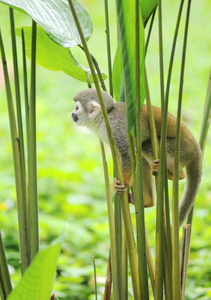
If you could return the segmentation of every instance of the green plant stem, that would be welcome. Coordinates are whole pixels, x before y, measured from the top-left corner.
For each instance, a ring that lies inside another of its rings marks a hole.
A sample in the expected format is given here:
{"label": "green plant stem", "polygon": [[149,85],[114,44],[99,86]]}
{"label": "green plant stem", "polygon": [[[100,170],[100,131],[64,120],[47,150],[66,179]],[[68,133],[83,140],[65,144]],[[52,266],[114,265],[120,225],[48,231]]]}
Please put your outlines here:
{"label": "green plant stem", "polygon": [[25,48],[25,44],[24,29],[22,29],[22,49],[23,65],[23,69],[24,87],[25,105],[25,111],[26,121],[26,125],[27,139],[28,141],[29,135],[28,131],[29,117],[29,107],[28,90],[27,74],[26,57]]}
{"label": "green plant stem", "polygon": [[114,214],[113,209],[112,198],[110,185],[108,169],[106,159],[104,146],[101,140],[100,143],[102,156],[105,182],[106,189],[107,203],[107,207],[109,222],[110,243],[111,245],[111,262],[112,266],[113,282],[113,289],[114,299],[122,299],[120,298],[119,289],[118,272],[118,268],[117,264],[118,262],[117,255],[116,240],[115,227]]}
{"label": "green plant stem", "polygon": [[97,62],[97,61],[93,55],[91,55],[92,60],[96,70],[98,74],[99,79],[101,84],[102,89],[106,91],[105,83],[104,82],[101,71],[100,70],[99,66]]}
{"label": "green plant stem", "polygon": [[125,230],[124,222],[122,212],[121,215],[121,225],[122,223],[121,230],[121,273],[120,277],[121,281],[121,300],[127,300],[128,298],[128,257],[127,244]]}
{"label": "green plant stem", "polygon": [[179,94],[178,101],[177,122],[176,135],[176,140],[174,158],[173,186],[172,209],[172,268],[172,272],[173,300],[177,300],[181,299],[181,291],[180,274],[180,270],[179,265],[180,267],[179,254],[179,164],[180,142],[180,130],[181,116],[182,98],[184,78],[185,63],[187,42],[188,30],[190,11],[191,0],[189,0],[188,3],[185,28],[183,47],[181,67],[180,80]]}
{"label": "green plant stem", "polygon": [[[123,285],[122,280],[125,275],[125,272],[123,275],[122,267],[122,265],[124,269],[123,263],[122,250],[122,249],[124,246],[123,242],[122,241],[122,234],[126,235],[125,234],[122,229],[123,225],[122,224],[122,218],[121,205],[120,201],[121,201],[120,197],[118,195],[114,195],[114,204],[115,222],[116,242],[117,254],[117,258],[116,256],[117,261],[117,265],[118,271],[117,270],[118,278],[118,283],[120,299],[122,299],[123,295]],[[124,236],[123,239],[124,241]]]}
{"label": "green plant stem", "polygon": [[86,72],[87,82],[88,88],[92,88],[91,81],[90,80],[90,76],[88,72]]}
{"label": "green plant stem", "polygon": [[[102,111],[108,136],[114,164],[115,171],[118,179],[120,180],[120,184],[124,184],[124,182],[119,159],[118,151],[116,147],[114,139],[108,117],[105,105],[103,99],[99,84],[95,73],[94,68],[90,54],[78,19],[72,0],[68,0],[77,28],[79,33],[88,62],[94,81],[95,85]],[[130,215],[128,201],[126,193],[121,196],[121,205],[125,227],[126,234],[127,246],[129,257],[131,272],[132,281],[134,293],[134,299],[140,299],[140,284],[138,268],[138,262],[136,249],[132,226],[132,223]]]}
{"label": "green plant stem", "polygon": [[105,14],[106,31],[106,35],[107,53],[108,65],[109,83],[109,91],[111,96],[113,97],[113,92],[112,75],[112,69],[111,54],[110,37],[109,19],[109,13],[108,4],[108,0],[104,0]]}
{"label": "green plant stem", "polygon": [[209,125],[211,117],[211,68],[210,71],[208,83],[206,97],[204,111],[203,117],[203,121],[201,129],[199,143],[203,153],[207,136]]}
{"label": "green plant stem", "polygon": [[[27,218],[28,213],[27,208],[27,190],[26,181],[27,183],[26,175],[25,154],[24,146],[23,129],[22,112],[21,108],[20,89],[19,79],[18,64],[17,50],[16,43],[16,38],[15,29],[14,16],[13,9],[9,8],[10,17],[11,35],[12,44],[13,60],[14,69],[15,87],[16,102],[17,118],[18,132],[19,142],[19,146],[21,165],[22,181],[23,187],[22,185],[23,195],[23,202],[24,208],[23,206],[24,213],[26,216],[26,223],[28,220],[28,216]],[[27,226],[27,241],[29,240],[28,235],[28,223]]]}
{"label": "green plant stem", "polygon": [[149,300],[148,279],[147,269],[146,252],[145,224],[144,209],[143,186],[143,178],[142,155],[142,150],[141,127],[141,115],[140,92],[140,59],[139,36],[139,0],[136,0],[136,45],[135,49],[136,65],[136,131],[137,153],[135,179],[135,204],[136,216],[137,238],[137,243],[139,262],[139,270],[140,274],[141,286],[142,299]]}
{"label": "green plant stem", "polygon": [[153,12],[153,14],[152,14],[150,23],[148,32],[145,45],[145,58],[146,56],[149,44],[149,42],[151,35],[153,25],[156,12],[157,8],[158,7],[156,7]]}
{"label": "green plant stem", "polygon": [[[207,89],[205,104],[204,109],[203,121],[202,123],[200,136],[199,143],[200,147],[203,155],[205,146],[206,143],[207,135],[209,127],[211,116],[211,68],[210,71]],[[194,206],[193,206],[188,216],[187,220],[187,224],[190,224],[192,227],[192,222],[193,216]]]}
{"label": "green plant stem", "polygon": [[159,152],[158,143],[156,130],[154,118],[152,110],[151,100],[150,95],[148,81],[146,70],[145,68],[145,76],[146,94],[146,101],[148,114],[149,120],[150,129],[151,137],[151,141],[153,156],[153,160],[157,160],[159,156],[158,155]]}
{"label": "green plant stem", "polygon": [[181,248],[181,268],[180,266],[181,272],[181,286],[182,294],[181,299],[183,300],[185,296],[185,286],[186,282],[188,265],[189,255],[189,247],[190,243],[191,231],[190,224],[183,226],[183,234]]}
{"label": "green plant stem", "polygon": [[[172,253],[171,234],[170,217],[169,208],[168,189],[167,168],[166,166],[166,172],[165,193],[165,224],[166,232],[164,236],[166,242],[165,257],[167,257],[168,261],[167,266],[165,263],[165,279],[166,285],[165,283],[166,291],[171,295],[172,293],[172,289],[170,281],[172,280]],[[167,118],[168,108],[169,95],[171,78],[173,65],[176,46],[177,39],[179,28],[181,17],[184,1],[185,0],[181,0],[177,19],[174,36],[173,40],[171,53],[170,57],[168,73],[167,77],[167,81],[165,95],[165,103],[164,108],[163,117],[166,121]],[[167,163],[166,161],[166,165],[167,167]]]}
{"label": "green plant stem", "polygon": [[29,128],[28,151],[28,181],[29,179],[28,188],[28,196],[29,216],[30,240],[30,260],[32,260],[37,253],[39,249],[39,232],[38,211],[38,207],[37,184],[37,170],[36,147],[36,24],[33,20],[32,27],[32,42],[31,65],[31,86],[29,108]]}
{"label": "green plant stem", "polygon": [[[199,143],[200,144],[200,147],[202,151],[202,156],[204,154],[205,144],[206,144],[207,133],[208,133],[209,125],[210,124],[210,119],[211,119],[211,69],[210,69],[209,80],[208,80],[207,93],[206,93],[206,100],[205,100],[205,105],[204,105],[204,115],[203,115],[203,121],[202,120],[201,133],[200,133],[200,139],[199,140],[201,141]],[[192,227],[193,213],[194,212],[194,206],[192,208],[188,216],[188,218],[187,218],[187,224],[190,224],[190,236],[191,236],[191,227]],[[188,256],[190,252],[190,240],[191,240],[191,237],[189,238],[188,252],[187,253],[188,253]],[[186,275],[187,274],[187,270],[184,271]],[[189,259],[189,256],[187,257],[187,261]],[[186,266],[188,266],[188,262],[186,263]],[[183,279],[186,280],[186,278]]]}
{"label": "green plant stem", "polygon": [[150,247],[147,235],[147,231],[145,234],[146,238],[146,246],[147,256],[147,260],[149,272],[151,283],[153,294],[155,297],[155,288],[156,290],[155,281],[155,272],[153,263],[153,259],[151,254]]}
{"label": "green plant stem", "polygon": [[24,149],[23,130],[23,126],[21,109],[20,88],[19,80],[18,63],[17,53],[16,40],[15,29],[14,16],[13,9],[9,7],[10,16],[11,36],[12,44],[13,60],[14,68],[15,88],[16,102],[17,116],[18,132],[20,149],[21,169],[23,184],[24,207],[22,208],[26,211],[25,212],[27,216],[27,211],[26,190],[26,177],[25,156]]}
{"label": "green plant stem", "polygon": [[178,15],[175,30],[172,46],[170,58],[168,71],[167,80],[165,95],[165,100],[166,104],[164,113],[167,115],[168,108],[168,104],[170,88],[171,79],[172,71],[173,66],[174,58],[176,47],[177,38],[180,24],[182,11],[184,2],[184,0],[181,0]]}
{"label": "green plant stem", "polygon": [[[121,209],[119,196],[115,195],[114,197],[115,205],[115,219],[114,217],[115,228],[113,228],[112,221],[110,225],[110,217],[109,220],[109,225],[110,231],[113,234],[115,229],[115,241],[116,241],[115,245],[111,243],[112,247],[116,246],[116,255],[114,256],[112,255],[112,262],[116,263],[115,267],[112,267],[111,274],[113,273],[114,280],[114,293],[116,298],[118,299],[118,296],[122,300],[127,299],[128,290],[127,277],[128,279],[127,256],[127,251],[125,241],[125,231],[123,227]],[[103,143],[101,141],[101,150],[103,161],[104,170],[106,181],[106,190],[109,188],[107,192],[107,200],[110,204],[110,197],[111,197],[109,181],[108,170],[105,156]],[[106,91],[106,88],[101,73],[99,66],[95,58],[91,55],[92,60],[99,77],[101,83],[101,87]],[[108,208],[108,212],[111,219],[113,214],[109,204]],[[104,298],[107,299],[108,295],[104,294]],[[110,285],[112,280],[110,277],[110,283]],[[115,252],[112,250],[112,254]],[[108,289],[108,286],[104,287]],[[106,293],[110,292],[106,290]],[[108,285],[108,282],[105,283]],[[110,232],[110,238],[111,234]]]}
{"label": "green plant stem", "polygon": [[167,232],[168,231],[164,230],[164,245],[163,249],[164,259],[164,280],[165,298],[167,300],[172,300],[172,252],[169,253],[168,245]]}
{"label": "green plant stem", "polygon": [[[127,286],[127,279],[128,275],[127,268],[127,253],[125,241],[125,232],[122,228],[122,217],[120,204],[119,197],[115,195],[115,217],[114,221],[115,225],[115,228],[113,228],[113,211],[111,199],[110,187],[109,180],[107,164],[105,154],[103,143],[101,141],[101,150],[103,161],[104,171],[106,184],[107,198],[107,203],[109,203],[108,208],[109,219],[110,237],[113,235],[115,229],[116,234],[115,237],[115,244],[112,236],[111,248],[115,247],[116,254],[113,256],[114,250],[110,256],[109,254],[109,262],[112,255],[112,261],[115,264],[110,271],[110,274],[107,274],[109,277],[106,281],[105,292],[104,297],[110,297],[110,287],[108,287],[110,281],[111,286],[112,279],[111,277],[113,272],[114,282],[114,295],[118,300],[118,296],[121,300],[127,299],[127,295],[128,291]],[[91,55],[94,65],[99,77],[101,83],[101,87],[106,91],[106,88],[104,83],[99,66],[95,58]]]}
{"label": "green plant stem", "polygon": [[20,151],[19,140],[17,132],[15,116],[14,110],[11,90],[8,71],[6,59],[1,32],[0,33],[0,46],[2,58],[2,62],[5,81],[6,92],[7,96],[8,110],[9,115],[10,129],[12,145],[13,153],[13,157],[15,174],[17,201],[18,216],[19,234],[20,253],[21,261],[21,268],[24,273],[29,263],[29,257],[27,241],[27,232],[26,213],[24,209],[25,205],[23,187],[23,181],[21,169],[21,164]]}
{"label": "green plant stem", "polygon": [[[156,223],[156,245],[155,268],[155,275],[156,289],[155,300],[163,300],[163,270],[164,272],[163,263],[163,227],[164,197],[164,191],[163,186],[164,188],[165,169],[166,149],[166,132],[167,116],[162,118],[162,129],[160,147],[161,151],[160,156],[158,178],[158,183],[159,189],[157,194]],[[164,105],[164,81],[163,50],[163,46],[162,23],[162,1],[158,0],[158,18],[159,40],[159,52],[160,74],[160,83],[161,101],[161,105],[162,115],[163,117]]]}
{"label": "green plant stem", "polygon": [[12,290],[12,286],[10,277],[7,263],[5,251],[3,243],[2,235],[0,231],[0,281],[2,292],[3,296],[4,294],[4,299],[2,296],[2,300],[7,298],[9,294]]}
{"label": "green plant stem", "polygon": [[[105,91],[106,91],[106,87],[103,79],[102,74],[99,67],[98,63],[94,56],[90,53],[92,61],[94,65],[98,75],[101,85],[102,89]],[[82,46],[80,45],[77,46],[85,52]],[[88,72],[87,75],[88,77]]]}
{"label": "green plant stem", "polygon": [[[159,152],[158,143],[156,130],[154,118],[152,110],[151,100],[150,95],[148,81],[146,69],[145,70],[145,74],[146,94],[146,101],[148,113],[149,123],[150,127],[151,139],[152,150],[153,156],[153,160],[157,160],[159,156],[158,155]],[[149,246],[149,242],[147,240],[147,257],[150,275],[153,292],[153,293],[155,297],[156,292],[155,275],[151,254]],[[156,174],[155,178],[156,184],[156,188],[158,194],[159,191],[159,184],[158,177]]]}
{"label": "green plant stem", "polygon": [[160,77],[160,86],[161,104],[161,109],[163,112],[164,104],[164,71],[163,46],[163,38],[162,21],[162,1],[160,0],[158,0],[158,26],[159,44],[159,59]]}
{"label": "green plant stem", "polygon": [[111,250],[109,253],[109,257],[107,267],[106,279],[105,283],[104,292],[104,300],[110,300],[111,296],[111,293],[112,279],[111,262]]}
{"label": "green plant stem", "polygon": [[167,161],[166,159],[165,178],[165,196],[164,217],[164,269],[165,272],[164,277],[164,282],[165,294],[166,300],[171,300],[172,298],[172,244],[171,235],[170,214],[169,202],[168,185],[168,174],[167,165]]}

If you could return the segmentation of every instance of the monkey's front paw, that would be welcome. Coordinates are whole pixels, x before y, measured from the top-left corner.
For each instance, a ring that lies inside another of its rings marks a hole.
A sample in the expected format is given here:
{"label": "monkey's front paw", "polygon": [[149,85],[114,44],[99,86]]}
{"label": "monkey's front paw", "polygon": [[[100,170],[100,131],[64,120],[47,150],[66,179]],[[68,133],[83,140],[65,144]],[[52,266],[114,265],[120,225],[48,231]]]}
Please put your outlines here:
{"label": "monkey's front paw", "polygon": [[113,184],[113,188],[114,194],[120,195],[125,194],[123,193],[127,191],[126,190],[125,185],[120,185],[120,181],[115,178],[114,179]]}
{"label": "monkey's front paw", "polygon": [[151,166],[152,170],[152,175],[154,175],[154,176],[158,173],[159,167],[159,159],[155,160],[154,160]]}

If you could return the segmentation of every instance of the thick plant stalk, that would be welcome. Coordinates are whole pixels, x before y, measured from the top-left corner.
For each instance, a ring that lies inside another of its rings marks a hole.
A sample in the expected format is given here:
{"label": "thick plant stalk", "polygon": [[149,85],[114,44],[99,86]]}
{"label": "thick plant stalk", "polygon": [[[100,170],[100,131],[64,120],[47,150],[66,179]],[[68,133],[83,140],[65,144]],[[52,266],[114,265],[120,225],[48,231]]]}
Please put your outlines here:
{"label": "thick plant stalk", "polygon": [[[170,282],[172,279],[172,249],[171,238],[170,217],[169,211],[168,190],[168,181],[167,176],[166,174],[165,192],[165,224],[166,232],[164,236],[166,241],[166,250],[165,248],[166,253],[165,257],[169,258],[168,259],[168,263],[165,266],[165,280],[166,284],[165,285],[167,293],[171,293],[170,294],[172,298],[172,285]],[[175,52],[177,39],[179,28],[181,17],[184,1],[185,0],[181,0],[179,9],[178,14],[175,30],[172,46],[171,54],[169,63],[169,67],[168,71],[166,88],[165,95],[165,103],[164,108],[163,117],[166,121],[168,110],[168,106],[170,87],[170,86],[173,64]],[[166,173],[167,173],[167,167],[166,169]]]}
{"label": "thick plant stalk", "polygon": [[155,295],[155,272],[153,263],[153,259],[151,253],[150,247],[147,235],[147,231],[145,234],[146,238],[146,244],[147,260],[148,265],[150,280],[151,280],[151,284],[154,297]]}
{"label": "thick plant stalk", "polygon": [[[154,117],[152,111],[151,101],[150,96],[148,81],[146,70],[145,68],[145,74],[146,94],[146,101],[149,119],[150,130],[151,134],[151,141],[153,156],[153,160],[157,160],[158,158],[158,143],[156,130],[155,126]],[[147,249],[147,259],[149,271],[152,287],[153,293],[155,297],[156,284],[155,283],[155,273],[153,265],[153,261],[151,255],[149,244],[149,243],[146,235]],[[158,177],[156,174],[155,178],[156,182],[156,187],[157,193],[159,189],[158,182]],[[151,204],[154,205],[154,203]]]}
{"label": "thick plant stalk", "polygon": [[[116,206],[116,202],[115,205],[115,209],[116,211],[117,206],[119,206],[118,209],[118,216],[115,220],[115,224],[118,224],[118,231],[116,226],[116,230],[117,246],[118,268],[119,280],[120,299],[123,300],[127,300],[128,298],[128,254],[127,247],[125,230],[123,217],[121,209],[121,204],[121,200],[119,196],[115,197],[113,200],[120,204]],[[115,216],[116,217],[117,216],[115,211]],[[119,198],[118,200],[115,198]]]}
{"label": "thick plant stalk", "polygon": [[141,115],[140,92],[140,60],[139,37],[139,0],[136,0],[136,4],[135,8],[136,14],[136,47],[135,51],[136,63],[136,129],[137,155],[136,164],[135,181],[134,179],[135,185],[135,204],[136,216],[137,238],[137,243],[139,262],[139,270],[140,274],[141,286],[142,298],[146,300],[149,299],[148,278],[147,270],[146,249],[145,226],[144,209],[143,186],[143,181],[142,152],[141,127]]}
{"label": "thick plant stalk", "polygon": [[[125,273],[123,273],[122,269],[124,269],[124,263],[122,250],[125,245],[124,240],[125,240],[124,237],[125,234],[123,230],[122,231],[123,225],[122,218],[121,205],[120,201],[121,201],[120,197],[118,195],[114,195],[114,205],[115,223],[116,241],[117,255],[116,260],[117,258],[117,268],[118,268],[117,272],[118,276],[118,282],[119,296],[121,300],[123,296],[123,289],[126,289],[126,286],[123,287],[123,278],[125,278]],[[122,240],[123,238],[123,242]]]}
{"label": "thick plant stalk", "polygon": [[150,95],[148,81],[146,70],[145,68],[145,75],[146,93],[146,101],[148,113],[150,129],[151,137],[151,141],[153,156],[153,160],[157,160],[159,156],[158,155],[159,152],[158,147],[158,143],[156,130],[153,113],[152,112],[152,108]]}
{"label": "thick plant stalk", "polygon": [[29,217],[28,224],[29,222],[30,236],[30,260],[32,260],[37,253],[39,249],[39,234],[38,211],[38,207],[37,184],[37,171],[36,148],[36,24],[33,20],[32,27],[32,42],[31,65],[31,91],[29,105],[29,124],[28,155],[28,197]]}
{"label": "thick plant stalk", "polygon": [[[117,177],[122,185],[124,182],[120,164],[118,153],[113,136],[106,109],[103,99],[99,84],[95,73],[94,68],[90,54],[82,31],[72,0],[68,0],[75,22],[82,42],[83,46],[89,65],[94,81],[96,89],[100,103],[106,127],[113,159],[115,169]],[[124,192],[124,194],[121,198],[121,205],[125,227],[127,243],[131,272],[132,281],[134,294],[134,299],[141,299],[140,292],[140,283],[138,267],[138,262],[136,249],[132,226],[132,223],[129,210],[127,196]]]}
{"label": "thick plant stalk", "polygon": [[7,263],[6,256],[4,248],[2,236],[1,231],[0,233],[0,280],[1,292],[1,296],[2,300],[5,300],[8,296],[9,294],[12,290],[12,286],[10,277]]}
{"label": "thick plant stalk", "polygon": [[111,55],[110,38],[109,18],[108,0],[104,0],[105,14],[106,31],[106,35],[107,53],[108,66],[109,82],[109,92],[112,97],[113,97],[113,92],[112,75],[112,68]]}
{"label": "thick plant stalk", "polygon": [[[205,103],[204,110],[203,120],[201,130],[199,142],[199,144],[203,154],[206,142],[207,135],[209,127],[211,116],[211,68],[210,71],[209,77],[207,90]],[[192,207],[187,219],[187,224],[190,224],[192,227],[192,223],[194,207]]]}
{"label": "thick plant stalk", "polygon": [[[158,184],[159,188],[157,196],[156,221],[156,245],[155,268],[155,275],[156,289],[155,300],[163,300],[163,270],[164,272],[163,265],[163,214],[164,208],[163,199],[164,193],[163,186],[164,188],[165,169],[166,147],[166,131],[167,117],[164,116],[162,122],[162,129],[160,146],[161,150],[160,157],[158,177]],[[162,1],[158,0],[158,18],[159,40],[159,51],[160,73],[160,81],[161,103],[161,107],[162,113],[164,110],[164,77],[163,54],[163,46],[162,23]]]}
{"label": "thick plant stalk", "polygon": [[[127,253],[125,239],[125,232],[123,227],[122,218],[121,208],[118,195],[115,195],[114,199],[115,207],[115,219],[113,220],[113,209],[109,204],[108,207],[109,220],[111,220],[111,224],[109,223],[110,232],[110,237],[115,235],[115,243],[110,247],[116,247],[115,249],[116,253],[114,258],[112,255],[112,259],[116,266],[111,268],[110,264],[111,262],[111,255],[109,255],[108,265],[108,269],[109,275],[107,272],[107,277],[105,287],[104,299],[109,299],[111,291],[112,277],[112,273],[113,271],[114,283],[114,294],[122,300],[127,299],[128,289],[127,278],[128,280],[127,263]],[[101,150],[103,161],[104,171],[106,182],[106,189],[108,188],[110,189],[108,171],[104,148],[103,143],[101,143]],[[106,89],[99,66],[95,58],[91,55],[92,60],[98,75],[101,83],[101,87],[106,91]],[[110,190],[107,193],[107,202],[112,203],[110,198],[111,196]],[[113,222],[115,223],[115,229],[113,226]],[[114,242],[113,237],[112,240]]]}
{"label": "thick plant stalk", "polygon": [[[163,237],[163,224],[160,223],[163,217],[163,191],[162,186],[164,186],[165,171],[166,157],[166,138],[167,122],[168,104],[170,85],[171,76],[175,50],[177,37],[180,21],[182,8],[183,4],[183,0],[182,0],[180,6],[174,38],[172,48],[170,60],[169,67],[167,82],[164,105],[162,105],[163,100],[161,100],[161,107],[163,107],[162,112],[163,120],[160,146],[161,150],[159,166],[159,185],[157,209],[157,220],[156,251],[156,269],[155,273],[156,279],[156,296],[155,298],[159,300],[163,298],[163,274],[162,259],[158,260],[163,250],[160,242]],[[159,1],[158,9],[159,31],[160,66],[161,94],[161,99],[163,98],[164,81],[163,78],[163,62],[162,29],[162,20],[161,1]],[[167,246],[168,256],[171,257],[171,242],[170,226],[169,217],[166,219],[167,237]],[[168,209],[168,205],[165,205],[165,209]],[[168,211],[166,211],[166,215],[169,216]],[[168,262],[171,263],[171,260]]]}
{"label": "thick plant stalk", "polygon": [[[109,205],[108,212],[111,219],[111,225],[109,222],[109,227],[113,235],[115,229],[116,236],[115,234],[115,239],[116,243],[112,247],[116,246],[116,253],[115,258],[112,258],[116,265],[111,271],[110,265],[107,266],[110,270],[110,274],[107,274],[109,278],[106,281],[105,292],[104,297],[106,300],[109,296],[109,287],[111,290],[112,276],[112,272],[116,272],[113,274],[114,280],[114,290],[117,289],[117,293],[115,290],[114,294],[122,300],[127,299],[128,291],[128,265],[126,243],[125,236],[125,232],[122,220],[122,215],[121,210],[120,199],[118,195],[114,195],[115,213],[114,223],[116,224],[114,229],[112,224],[113,220],[113,207],[112,211]],[[91,55],[92,60],[100,80],[102,89],[106,92],[106,89],[99,66],[95,58]],[[109,188],[109,180],[106,160],[105,156],[103,143],[101,143],[101,150],[103,161],[104,168],[104,172],[107,176],[107,181],[106,188]],[[107,201],[110,203],[111,194],[109,190],[107,193]],[[109,255],[109,262],[111,258],[111,255]]]}
{"label": "thick plant stalk", "polygon": [[189,246],[190,242],[191,232],[190,224],[183,226],[183,234],[181,248],[181,263],[180,267],[181,273],[181,289],[182,293],[181,298],[183,300],[185,296],[185,286],[186,282],[188,265],[189,253]]}
{"label": "thick plant stalk", "polygon": [[106,279],[104,291],[104,300],[110,300],[111,296],[111,292],[112,280],[111,263],[111,258],[109,253],[109,257],[107,266],[107,270]]}
{"label": "thick plant stalk", "polygon": [[[199,138],[200,142],[199,143],[203,154],[204,152],[206,141],[208,131],[211,117],[211,68],[210,71],[209,77],[207,90],[205,103],[204,108],[204,112],[202,124],[201,128],[200,139]],[[187,221],[187,225],[190,225],[190,230],[189,228],[190,234],[190,236],[191,236],[191,230],[192,222],[193,218],[194,206],[193,206],[188,216]],[[185,242],[188,243],[188,249],[186,258],[187,262],[184,265],[184,269],[185,267],[187,268],[188,267],[189,253],[190,253],[191,237],[187,240],[189,241]],[[185,268],[183,272],[185,275],[183,278],[184,283],[186,280],[185,276],[187,275],[187,271]],[[185,284],[183,288],[183,281],[182,283],[182,293],[184,293],[183,289],[185,288]],[[183,247],[187,247],[187,246],[185,243],[185,246]]]}
{"label": "thick plant stalk", "polygon": [[28,131],[29,117],[29,107],[28,90],[27,73],[26,61],[25,44],[24,29],[22,29],[22,48],[23,66],[23,70],[24,88],[25,107],[26,125],[27,139],[28,141],[29,135]]}
{"label": "thick plant stalk", "polygon": [[207,136],[209,125],[211,117],[211,68],[210,71],[208,83],[206,97],[204,111],[203,118],[203,122],[202,124],[200,136],[199,143],[203,153]]}
{"label": "thick plant stalk", "polygon": [[186,53],[187,40],[188,30],[190,11],[191,0],[189,0],[188,3],[184,37],[182,58],[180,80],[179,94],[178,103],[177,122],[176,135],[176,141],[174,159],[174,163],[173,186],[172,209],[172,266],[172,270],[173,300],[177,300],[181,299],[181,289],[180,276],[179,245],[179,163],[180,141],[180,130],[181,116],[182,98],[184,78],[185,63]]}
{"label": "thick plant stalk", "polygon": [[26,177],[25,156],[24,150],[23,131],[23,127],[21,107],[20,90],[18,64],[17,50],[16,43],[15,26],[13,9],[9,8],[10,15],[11,35],[12,44],[13,60],[14,69],[15,87],[16,102],[17,116],[18,133],[19,141],[20,156],[21,162],[22,183],[23,185],[24,209],[26,214],[27,214],[27,210],[26,189]]}
{"label": "thick plant stalk", "polygon": [[2,60],[3,70],[4,74],[6,91],[7,97],[8,109],[10,126],[11,140],[12,141],[13,157],[15,174],[17,201],[18,216],[19,236],[20,253],[21,263],[21,267],[23,273],[29,264],[29,257],[27,235],[27,227],[25,205],[24,195],[23,188],[23,181],[21,169],[21,159],[19,143],[19,139],[16,126],[16,122],[13,104],[13,102],[8,72],[6,59],[1,32],[0,33],[0,45]]}
{"label": "thick plant stalk", "polygon": [[107,202],[107,206],[109,222],[110,243],[111,245],[111,259],[112,269],[113,287],[113,291],[114,299],[121,299],[120,296],[119,292],[118,279],[118,270],[117,261],[118,263],[117,255],[116,242],[115,225],[113,208],[111,191],[107,164],[106,159],[104,146],[101,140],[100,143],[102,156],[105,182],[106,190]]}

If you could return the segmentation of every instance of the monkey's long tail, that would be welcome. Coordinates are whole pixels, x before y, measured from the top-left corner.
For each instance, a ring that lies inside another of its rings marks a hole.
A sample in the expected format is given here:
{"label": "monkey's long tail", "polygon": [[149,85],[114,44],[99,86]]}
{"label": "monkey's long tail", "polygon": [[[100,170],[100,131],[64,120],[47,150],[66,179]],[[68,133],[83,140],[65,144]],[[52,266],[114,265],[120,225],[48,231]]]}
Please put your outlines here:
{"label": "monkey's long tail", "polygon": [[179,206],[179,226],[181,226],[195,202],[201,179],[202,173],[202,156],[201,151],[199,148],[196,154],[193,156],[191,160],[186,166],[186,173],[187,171],[186,178],[186,182],[185,186]]}

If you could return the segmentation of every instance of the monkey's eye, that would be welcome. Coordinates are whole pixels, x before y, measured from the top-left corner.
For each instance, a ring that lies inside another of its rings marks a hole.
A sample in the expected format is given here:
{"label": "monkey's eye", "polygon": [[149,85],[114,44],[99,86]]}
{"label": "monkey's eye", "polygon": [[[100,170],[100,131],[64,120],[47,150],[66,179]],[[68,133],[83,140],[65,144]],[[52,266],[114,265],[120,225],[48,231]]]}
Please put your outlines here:
{"label": "monkey's eye", "polygon": [[75,108],[77,110],[80,108],[76,105]]}

